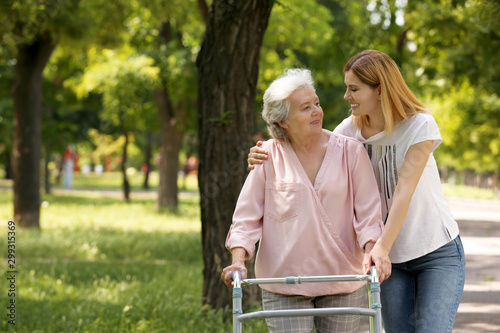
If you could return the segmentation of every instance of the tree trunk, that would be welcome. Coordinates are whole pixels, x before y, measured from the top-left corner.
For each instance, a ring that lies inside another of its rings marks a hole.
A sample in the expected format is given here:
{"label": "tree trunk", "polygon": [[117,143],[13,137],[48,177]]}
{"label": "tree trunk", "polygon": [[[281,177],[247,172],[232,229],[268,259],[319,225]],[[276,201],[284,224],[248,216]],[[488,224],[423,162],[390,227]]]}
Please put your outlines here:
{"label": "tree trunk", "polygon": [[58,187],[61,183],[61,176],[63,172],[64,156],[64,152],[56,159],[57,167],[57,172],[55,180],[55,183]]}
{"label": "tree trunk", "polygon": [[144,176],[143,189],[148,190],[149,190],[149,177],[151,168],[152,148],[152,136],[151,132],[147,132],[146,135],[146,142],[145,163],[145,171]]}
{"label": "tree trunk", "polygon": [[12,161],[12,156],[11,151],[9,148],[5,153],[5,162],[4,167],[5,175],[5,179],[10,180],[14,179],[13,178]]}
{"label": "tree trunk", "polygon": [[124,137],[125,135],[125,142],[124,142],[122,158],[121,169],[123,181],[122,183],[123,197],[126,202],[130,202],[130,186],[127,175],[126,170],[126,166],[128,157],[127,152],[129,140],[128,134],[125,130]]}
{"label": "tree trunk", "polygon": [[155,98],[160,117],[161,125],[161,158],[159,172],[160,177],[158,191],[158,208],[178,208],[178,189],[177,178],[179,167],[179,154],[182,142],[183,133],[180,127],[179,121],[175,115],[174,108],[164,84],[162,88],[155,91]]}
{"label": "tree trunk", "polygon": [[[158,191],[158,200],[157,204],[158,208],[178,208],[178,186],[179,154],[182,144],[182,140],[184,133],[184,124],[187,113],[183,108],[178,106],[176,111],[168,91],[166,82],[162,82],[162,86],[155,91],[155,98],[161,122],[161,159],[159,173],[160,177]],[[166,45],[172,41],[175,35],[170,21],[166,21],[161,23],[159,31],[159,45]],[[179,38],[180,45],[182,45],[182,38]],[[181,35],[177,33],[177,38]]]}
{"label": "tree trunk", "polygon": [[[220,278],[221,271],[231,260],[229,251],[225,247],[225,241],[238,196],[247,174],[246,156],[249,148],[253,145],[251,135],[253,126],[252,117],[254,110],[261,44],[272,8],[272,1],[255,0],[239,1],[219,1],[213,0],[205,35],[197,61],[198,71],[198,114],[199,136],[199,178],[202,227],[202,242],[204,261],[204,284],[203,291],[204,303],[216,309],[223,308],[231,304],[230,289],[225,286]],[[251,276],[253,270],[253,264],[246,263]],[[254,294],[245,296],[246,301],[256,298]]]}
{"label": "tree trunk", "polygon": [[50,150],[47,146],[45,150],[44,167],[44,184],[45,194],[50,194],[51,192],[50,174],[50,170],[49,166],[50,160],[51,155]]}
{"label": "tree trunk", "polygon": [[27,45],[21,45],[18,51],[15,68],[15,81],[12,91],[14,108],[13,119],[13,158],[12,160],[14,177],[14,219],[19,226],[39,228],[40,210],[40,169],[41,147],[41,113],[42,91],[42,76],[43,70],[56,46],[49,32],[45,32],[38,35]]}

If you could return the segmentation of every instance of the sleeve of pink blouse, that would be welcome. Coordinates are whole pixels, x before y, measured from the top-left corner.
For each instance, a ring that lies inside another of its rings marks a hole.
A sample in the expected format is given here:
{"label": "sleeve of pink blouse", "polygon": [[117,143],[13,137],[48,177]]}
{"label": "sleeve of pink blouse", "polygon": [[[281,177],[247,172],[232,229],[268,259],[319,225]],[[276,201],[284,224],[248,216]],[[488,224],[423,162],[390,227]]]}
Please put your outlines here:
{"label": "sleeve of pink blouse", "polygon": [[354,197],[354,211],[355,209],[354,225],[357,235],[358,244],[362,250],[368,241],[376,241],[380,236],[382,232],[383,224],[381,217],[381,203],[378,188],[371,163],[365,149],[362,144],[350,140],[349,144],[355,146],[350,151],[349,161],[351,166],[352,178],[352,185]]}
{"label": "sleeve of pink blouse", "polygon": [[[240,193],[233,216],[233,221],[226,239],[226,247],[230,250],[236,247],[243,247],[247,253],[247,260],[252,258],[255,254],[255,245],[262,235],[262,225],[264,210],[265,186],[265,169],[263,165],[255,165],[255,169],[249,173]],[[266,161],[266,163],[271,163],[271,161]]]}

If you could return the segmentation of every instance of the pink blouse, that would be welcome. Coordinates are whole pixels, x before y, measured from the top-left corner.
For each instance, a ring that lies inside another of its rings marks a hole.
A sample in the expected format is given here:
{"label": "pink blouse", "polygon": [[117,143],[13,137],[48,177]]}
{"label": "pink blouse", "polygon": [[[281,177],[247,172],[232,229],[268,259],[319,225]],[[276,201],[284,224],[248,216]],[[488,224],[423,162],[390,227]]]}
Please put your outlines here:
{"label": "pink blouse", "polygon": [[[332,133],[323,161],[314,183],[310,181],[290,143],[271,140],[265,142],[262,148],[268,151],[268,160],[250,172],[241,191],[226,242],[227,249],[242,247],[247,251],[247,260],[254,256],[256,243],[260,240],[255,266],[257,278],[297,276],[361,274],[364,247],[367,242],[376,240],[380,237],[383,225],[381,219],[380,198],[371,163],[363,146],[355,139]],[[260,285],[264,289],[276,293],[295,295],[314,296],[353,292],[362,286],[364,282],[334,282],[330,283],[307,283],[298,285],[276,284]]]}

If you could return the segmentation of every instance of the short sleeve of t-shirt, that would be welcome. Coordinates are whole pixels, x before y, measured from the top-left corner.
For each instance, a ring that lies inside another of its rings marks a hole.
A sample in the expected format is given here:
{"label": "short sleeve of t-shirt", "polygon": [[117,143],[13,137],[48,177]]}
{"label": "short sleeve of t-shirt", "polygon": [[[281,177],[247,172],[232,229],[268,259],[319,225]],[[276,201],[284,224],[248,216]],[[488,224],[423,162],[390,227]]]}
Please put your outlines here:
{"label": "short sleeve of t-shirt", "polygon": [[414,117],[416,118],[414,123],[415,129],[415,134],[411,143],[410,142],[410,146],[424,141],[433,140],[432,152],[442,143],[442,140],[438,126],[434,118],[429,114],[419,113]]}

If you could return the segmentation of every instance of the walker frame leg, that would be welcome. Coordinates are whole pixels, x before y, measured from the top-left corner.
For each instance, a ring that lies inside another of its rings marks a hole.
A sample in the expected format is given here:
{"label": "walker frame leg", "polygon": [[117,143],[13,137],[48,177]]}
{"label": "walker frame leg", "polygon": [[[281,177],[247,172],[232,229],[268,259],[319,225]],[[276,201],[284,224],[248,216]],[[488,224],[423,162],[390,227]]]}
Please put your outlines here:
{"label": "walker frame leg", "polygon": [[233,276],[233,295],[232,293],[233,301],[233,333],[242,333],[242,324],[239,320],[239,315],[243,313],[242,308],[242,296],[243,294],[241,284],[241,276],[240,272],[234,272],[232,278]]}
{"label": "walker frame leg", "polygon": [[370,305],[371,309],[375,311],[375,315],[372,317],[370,317],[370,332],[377,333],[382,333],[383,325],[382,320],[380,292],[380,284],[378,276],[378,272],[376,268],[372,266],[371,271],[371,281],[369,285],[370,291]]}

